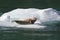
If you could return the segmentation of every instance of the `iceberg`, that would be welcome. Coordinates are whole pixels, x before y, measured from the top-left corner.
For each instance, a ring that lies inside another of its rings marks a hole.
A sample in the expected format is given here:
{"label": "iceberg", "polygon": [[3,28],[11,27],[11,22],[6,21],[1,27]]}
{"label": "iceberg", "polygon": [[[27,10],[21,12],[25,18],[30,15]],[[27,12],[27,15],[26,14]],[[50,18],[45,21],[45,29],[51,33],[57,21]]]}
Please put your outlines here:
{"label": "iceberg", "polygon": [[[47,27],[43,25],[42,27],[41,25],[42,23],[54,21],[59,21],[60,20],[60,16],[58,11],[52,8],[42,9],[38,9],[34,8],[22,9],[19,8],[15,9],[11,11],[4,13],[0,18],[0,26],[6,26],[6,25],[9,26],[13,26],[26,28],[42,28]],[[17,24],[17,23],[12,21],[17,20],[24,20],[29,18],[33,18],[32,17],[38,18],[37,19],[34,24],[30,24],[26,25]],[[8,24],[9,25],[7,25],[7,24]],[[39,25],[38,26],[38,24],[39,24]]]}

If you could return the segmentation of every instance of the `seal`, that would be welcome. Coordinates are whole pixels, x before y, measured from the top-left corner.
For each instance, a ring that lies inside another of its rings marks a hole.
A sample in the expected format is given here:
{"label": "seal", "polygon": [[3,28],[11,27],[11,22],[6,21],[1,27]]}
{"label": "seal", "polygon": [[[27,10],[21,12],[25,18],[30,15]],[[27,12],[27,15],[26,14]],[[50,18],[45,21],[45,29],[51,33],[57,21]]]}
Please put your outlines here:
{"label": "seal", "polygon": [[34,24],[34,22],[38,19],[34,17],[32,18],[31,18],[23,20],[15,20],[16,23],[21,24]]}

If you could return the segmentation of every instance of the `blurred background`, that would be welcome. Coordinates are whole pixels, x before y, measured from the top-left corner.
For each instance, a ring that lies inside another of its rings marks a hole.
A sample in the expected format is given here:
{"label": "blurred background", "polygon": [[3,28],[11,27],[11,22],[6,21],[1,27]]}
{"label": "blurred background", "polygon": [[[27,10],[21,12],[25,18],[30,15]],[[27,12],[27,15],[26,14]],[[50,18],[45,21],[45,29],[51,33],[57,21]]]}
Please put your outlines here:
{"label": "blurred background", "polygon": [[59,10],[60,10],[60,0],[0,0],[0,12],[4,12],[2,13],[7,12],[14,9],[19,8],[37,8],[41,9],[48,8],[53,8]]}

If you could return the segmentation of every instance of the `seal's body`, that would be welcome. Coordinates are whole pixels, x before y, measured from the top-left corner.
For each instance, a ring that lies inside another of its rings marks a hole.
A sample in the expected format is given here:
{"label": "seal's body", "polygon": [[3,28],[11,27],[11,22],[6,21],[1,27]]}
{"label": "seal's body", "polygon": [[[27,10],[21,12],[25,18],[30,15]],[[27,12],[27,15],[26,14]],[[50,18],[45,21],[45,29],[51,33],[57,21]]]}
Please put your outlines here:
{"label": "seal's body", "polygon": [[22,20],[17,21],[19,20],[15,20],[16,23],[21,24],[34,24],[34,23],[37,19],[35,17],[33,18]]}

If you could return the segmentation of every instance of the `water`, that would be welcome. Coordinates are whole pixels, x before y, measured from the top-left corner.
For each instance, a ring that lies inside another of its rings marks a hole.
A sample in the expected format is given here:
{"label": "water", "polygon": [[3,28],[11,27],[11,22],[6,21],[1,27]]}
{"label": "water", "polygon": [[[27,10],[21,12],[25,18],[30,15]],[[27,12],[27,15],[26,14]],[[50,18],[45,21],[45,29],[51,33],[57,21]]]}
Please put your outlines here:
{"label": "water", "polygon": [[29,29],[31,30],[27,29],[29,30],[25,29],[16,29],[10,28],[12,29],[4,30],[0,30],[0,39],[3,40],[57,40],[57,36],[58,38],[57,33],[58,35],[57,31],[44,31]]}

